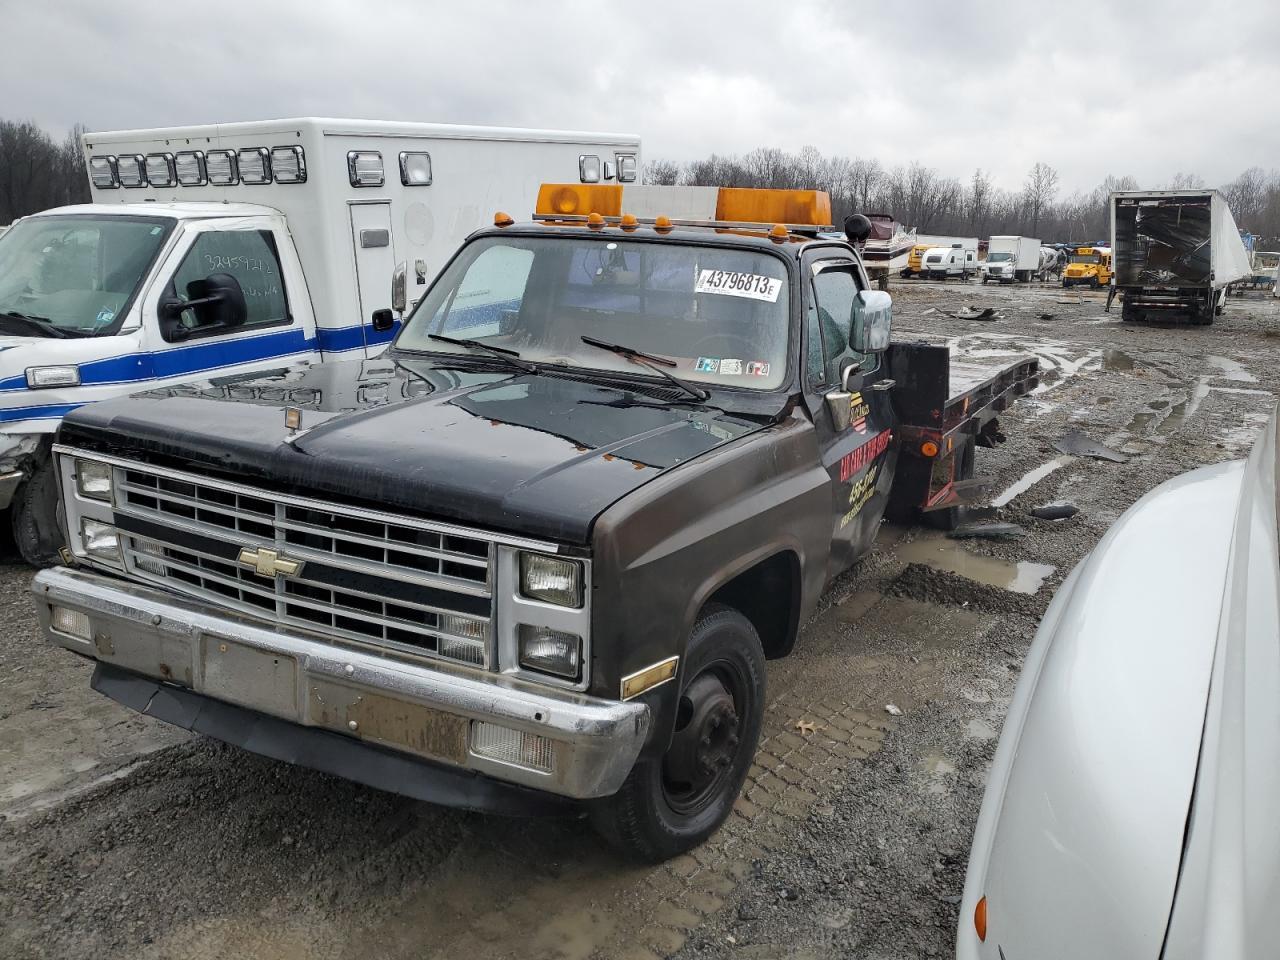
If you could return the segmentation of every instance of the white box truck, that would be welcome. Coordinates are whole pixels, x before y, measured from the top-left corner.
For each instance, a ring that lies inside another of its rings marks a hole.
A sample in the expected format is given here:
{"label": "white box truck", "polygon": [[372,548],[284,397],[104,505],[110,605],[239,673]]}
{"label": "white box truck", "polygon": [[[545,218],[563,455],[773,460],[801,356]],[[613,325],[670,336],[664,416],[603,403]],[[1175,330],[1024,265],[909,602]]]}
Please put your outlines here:
{"label": "white box truck", "polygon": [[180,382],[224,378],[337,355],[374,355],[395,334],[398,314],[412,306],[464,237],[503,211],[522,218],[532,213],[541,182],[637,182],[641,163],[639,138],[627,135],[310,118],[85,134],[83,141],[93,203],[45,211],[19,220],[0,239],[0,510],[9,509],[18,547],[28,561],[42,561],[59,545],[49,453],[52,436],[65,413],[84,403]]}
{"label": "white box truck", "polygon": [[1122,298],[1122,320],[1137,321],[1157,316],[1163,318],[1184,317],[1194,324],[1207,325],[1225,308],[1227,287],[1251,273],[1249,257],[1225,198],[1217,190],[1115,191],[1111,196],[1112,261],[1116,293]]}
{"label": "white box truck", "polygon": [[1002,235],[989,238],[987,259],[981,264],[980,273],[983,284],[992,280],[1002,283],[1029,282],[1041,268],[1040,239],[1010,235]]}

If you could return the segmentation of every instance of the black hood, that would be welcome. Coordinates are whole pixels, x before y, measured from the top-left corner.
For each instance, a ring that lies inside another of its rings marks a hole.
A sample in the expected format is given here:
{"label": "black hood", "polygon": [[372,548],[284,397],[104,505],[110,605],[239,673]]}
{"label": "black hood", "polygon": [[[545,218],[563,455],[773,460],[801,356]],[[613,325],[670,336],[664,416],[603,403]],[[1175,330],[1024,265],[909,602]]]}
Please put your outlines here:
{"label": "black hood", "polygon": [[[760,427],[760,420],[734,416],[709,406],[674,404],[643,391],[545,374],[514,374],[482,364],[446,369],[427,362],[374,359],[303,365],[263,376],[164,389],[84,406],[66,416],[59,439],[65,443],[197,469],[203,468],[276,491],[306,493],[529,536],[586,544],[595,518],[612,503],[671,468]],[[302,423],[296,433],[286,427],[285,410],[299,409]]]}

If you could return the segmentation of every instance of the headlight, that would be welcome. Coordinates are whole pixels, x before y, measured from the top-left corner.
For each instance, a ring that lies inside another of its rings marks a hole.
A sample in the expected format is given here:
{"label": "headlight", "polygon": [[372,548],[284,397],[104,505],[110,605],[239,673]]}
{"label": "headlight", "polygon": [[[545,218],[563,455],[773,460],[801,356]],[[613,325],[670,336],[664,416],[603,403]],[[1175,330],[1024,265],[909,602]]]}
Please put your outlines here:
{"label": "headlight", "polygon": [[121,556],[117,529],[111,525],[87,518],[82,518],[80,525],[81,541],[88,556],[103,562],[119,565],[121,561]]}
{"label": "headlight", "polygon": [[582,604],[582,565],[577,561],[531,553],[520,553],[520,588],[523,595],[528,598],[567,607],[580,608]]}
{"label": "headlight", "polygon": [[112,501],[112,469],[110,465],[99,461],[77,458],[75,462],[75,475],[77,492],[81,497],[108,502]]}
{"label": "headlight", "polygon": [[576,681],[581,673],[581,656],[582,642],[579,636],[544,627],[521,624],[519,628],[519,661],[521,666],[528,669],[559,676]]}
{"label": "headlight", "polygon": [[29,388],[34,389],[75,386],[79,386],[81,382],[79,367],[75,365],[51,365],[47,366],[30,367],[26,369],[26,379]]}

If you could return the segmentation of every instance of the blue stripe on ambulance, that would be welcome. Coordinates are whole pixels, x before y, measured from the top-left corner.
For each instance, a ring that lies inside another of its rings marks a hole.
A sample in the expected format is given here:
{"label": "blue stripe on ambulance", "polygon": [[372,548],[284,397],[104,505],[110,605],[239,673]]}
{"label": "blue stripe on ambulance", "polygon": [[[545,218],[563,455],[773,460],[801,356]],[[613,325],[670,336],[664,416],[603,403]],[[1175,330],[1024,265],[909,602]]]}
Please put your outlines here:
{"label": "blue stripe on ambulance", "polygon": [[76,403],[74,404],[62,404],[35,406],[29,406],[0,409],[0,422],[8,422],[32,419],[60,419],[70,412],[83,404]]}

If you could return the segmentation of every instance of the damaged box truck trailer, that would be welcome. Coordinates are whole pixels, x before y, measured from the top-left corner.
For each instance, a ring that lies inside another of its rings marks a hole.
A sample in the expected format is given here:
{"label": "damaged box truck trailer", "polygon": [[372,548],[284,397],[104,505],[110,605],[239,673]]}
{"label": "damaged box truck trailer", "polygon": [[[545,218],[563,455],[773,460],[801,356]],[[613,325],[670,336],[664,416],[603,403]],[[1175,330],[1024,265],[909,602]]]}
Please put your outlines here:
{"label": "damaged box truck trailer", "polygon": [[1184,317],[1194,324],[1208,325],[1225,306],[1227,287],[1250,273],[1249,258],[1225,199],[1217,190],[1115,192],[1111,197],[1112,250],[1115,287],[1122,300],[1122,318],[1130,322],[1156,317]]}

